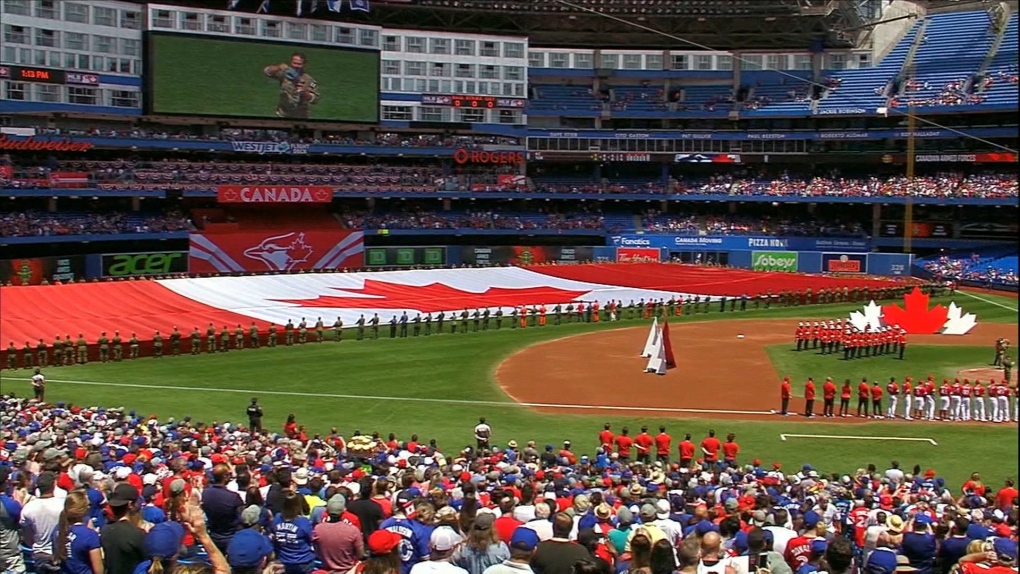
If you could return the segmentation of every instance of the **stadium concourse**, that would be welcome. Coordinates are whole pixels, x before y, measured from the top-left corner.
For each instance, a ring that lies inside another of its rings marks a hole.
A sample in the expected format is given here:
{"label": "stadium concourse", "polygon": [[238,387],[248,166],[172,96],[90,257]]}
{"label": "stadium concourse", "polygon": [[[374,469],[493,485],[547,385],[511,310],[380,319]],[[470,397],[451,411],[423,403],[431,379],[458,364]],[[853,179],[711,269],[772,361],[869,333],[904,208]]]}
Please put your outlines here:
{"label": "stadium concourse", "polygon": [[309,328],[321,319],[330,327],[338,317],[347,329],[380,315],[383,323],[405,314],[458,314],[464,310],[497,309],[508,315],[520,307],[597,303],[604,309],[612,300],[621,305],[654,300],[717,301],[721,298],[777,297],[780,293],[842,288],[881,290],[901,287],[904,283],[891,280],[756,272],[732,269],[665,264],[641,263],[419,270],[380,272],[291,274],[232,277],[210,277],[7,287],[0,287],[6,310],[0,318],[0,341],[49,341],[53,333],[83,336],[93,346],[101,333],[119,332],[125,341],[133,333],[148,343],[157,331],[167,338],[176,329],[188,337],[193,327],[231,330],[241,325],[246,333],[252,324],[263,337],[274,323],[281,331],[289,321],[295,326],[304,321]]}

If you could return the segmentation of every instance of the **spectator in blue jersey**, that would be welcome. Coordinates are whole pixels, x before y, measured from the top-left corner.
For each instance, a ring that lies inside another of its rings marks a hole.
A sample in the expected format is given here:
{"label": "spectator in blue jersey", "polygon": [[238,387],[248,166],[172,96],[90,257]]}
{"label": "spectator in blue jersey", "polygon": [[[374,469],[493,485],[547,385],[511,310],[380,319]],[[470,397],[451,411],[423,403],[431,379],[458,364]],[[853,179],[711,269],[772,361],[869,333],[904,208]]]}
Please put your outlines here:
{"label": "spectator in blue jersey", "polygon": [[303,508],[304,498],[292,489],[283,494],[282,501],[282,511],[274,517],[270,530],[277,558],[284,567],[286,574],[308,574],[314,570],[314,563],[315,557],[312,544],[312,536],[313,528],[311,522],[304,515]]}
{"label": "spectator in blue jersey", "polygon": [[932,529],[932,518],[926,514],[917,514],[909,521],[902,540],[901,553],[909,559],[910,565],[918,570],[918,574],[932,574],[937,550],[937,541]]}
{"label": "spectator in blue jersey", "polygon": [[254,529],[248,528],[235,533],[228,545],[226,557],[231,569],[232,574],[254,574],[263,572],[267,560],[272,554],[273,550],[272,543],[262,534]]}
{"label": "spectator in blue jersey", "polygon": [[939,548],[938,554],[938,558],[941,565],[941,574],[948,574],[953,565],[957,563],[959,559],[967,554],[967,547],[971,540],[967,536],[967,530],[970,523],[965,516],[957,516],[953,521],[948,535],[942,542]]}
{"label": "spectator in blue jersey", "polygon": [[401,491],[395,498],[393,506],[393,515],[381,523],[378,528],[399,534],[402,539],[399,548],[399,554],[402,574],[408,574],[413,566],[419,562],[429,560],[430,556],[429,544],[432,527],[424,525],[410,517],[408,514],[414,504],[413,492]]}
{"label": "spectator in blue jersey", "polygon": [[54,560],[59,563],[62,574],[103,574],[104,570],[101,543],[98,531],[88,525],[90,504],[87,495],[81,491],[76,490],[69,493],[65,499],[59,522],[54,548]]}

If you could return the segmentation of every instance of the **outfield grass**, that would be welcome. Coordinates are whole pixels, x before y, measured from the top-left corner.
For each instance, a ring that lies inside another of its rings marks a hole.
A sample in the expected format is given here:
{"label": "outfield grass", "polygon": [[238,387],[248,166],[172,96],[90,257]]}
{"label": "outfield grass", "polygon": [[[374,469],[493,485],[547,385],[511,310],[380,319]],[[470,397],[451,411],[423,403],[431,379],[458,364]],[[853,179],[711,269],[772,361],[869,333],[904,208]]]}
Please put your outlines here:
{"label": "outfield grass", "polygon": [[[871,462],[882,466],[895,457],[906,466],[932,467],[956,485],[977,469],[993,484],[1018,473],[1016,426],[913,424],[881,422],[847,425],[791,418],[767,422],[677,418],[539,414],[510,401],[494,381],[494,369],[503,359],[524,347],[540,341],[602,329],[636,326],[640,321],[618,323],[578,324],[468,334],[357,342],[347,332],[344,342],[241,351],[212,355],[172,357],[48,370],[48,400],[124,407],[165,417],[189,415],[205,422],[241,421],[249,396],[260,396],[268,428],[279,428],[289,412],[311,430],[325,432],[334,425],[346,434],[353,430],[393,432],[404,438],[415,432],[423,439],[435,438],[446,451],[468,445],[476,418],[484,415],[493,426],[495,442],[536,440],[540,445],[570,439],[579,451],[591,453],[603,422],[612,422],[615,428],[665,425],[677,440],[687,431],[699,439],[712,427],[719,433],[735,432],[744,450],[741,459],[761,458],[765,465],[777,460],[789,468],[809,461],[825,471],[850,472]],[[798,307],[720,314],[716,312],[685,317],[680,321],[841,317],[860,305],[836,305],[821,307]],[[779,440],[779,433],[933,438],[939,444],[815,439]],[[984,321],[1016,322],[1016,313],[989,303],[957,297],[958,303]],[[27,371],[9,373],[1,373],[3,392],[30,393]],[[909,347],[911,370],[893,374],[928,374],[921,366],[923,347]],[[800,359],[786,366],[793,375],[815,369],[811,353],[800,353]],[[1015,300],[987,296],[990,301],[1015,308]],[[973,356],[987,363],[987,347],[981,346]],[[764,397],[762,409],[774,408],[771,397]],[[940,346],[941,359],[953,355]]]}

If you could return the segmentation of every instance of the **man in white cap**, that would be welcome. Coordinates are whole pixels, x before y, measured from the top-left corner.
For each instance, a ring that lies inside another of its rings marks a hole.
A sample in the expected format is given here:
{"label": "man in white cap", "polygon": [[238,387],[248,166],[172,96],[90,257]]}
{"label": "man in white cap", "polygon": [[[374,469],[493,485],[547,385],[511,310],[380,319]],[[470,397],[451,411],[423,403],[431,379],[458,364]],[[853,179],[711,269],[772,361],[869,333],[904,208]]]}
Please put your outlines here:
{"label": "man in white cap", "polygon": [[458,533],[448,526],[440,526],[431,532],[429,543],[430,551],[430,560],[416,564],[410,569],[410,574],[468,574],[467,570],[455,565],[450,562],[450,558],[453,552],[461,543],[463,539]]}

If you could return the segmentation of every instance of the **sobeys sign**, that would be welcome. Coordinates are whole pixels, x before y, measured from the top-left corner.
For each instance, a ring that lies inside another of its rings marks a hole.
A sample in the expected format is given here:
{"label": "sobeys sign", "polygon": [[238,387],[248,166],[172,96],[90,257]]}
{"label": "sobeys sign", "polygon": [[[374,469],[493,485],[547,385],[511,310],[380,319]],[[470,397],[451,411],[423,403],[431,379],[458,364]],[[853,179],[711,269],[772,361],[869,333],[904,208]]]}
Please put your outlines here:
{"label": "sobeys sign", "polygon": [[123,277],[183,273],[188,271],[187,252],[153,252],[149,253],[108,254],[102,255],[102,264],[103,276],[110,277]]}
{"label": "sobeys sign", "polygon": [[798,252],[757,251],[752,251],[752,270],[757,271],[784,272],[793,272],[797,271],[798,265]]}

